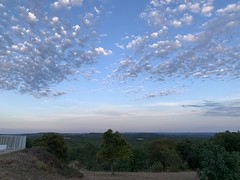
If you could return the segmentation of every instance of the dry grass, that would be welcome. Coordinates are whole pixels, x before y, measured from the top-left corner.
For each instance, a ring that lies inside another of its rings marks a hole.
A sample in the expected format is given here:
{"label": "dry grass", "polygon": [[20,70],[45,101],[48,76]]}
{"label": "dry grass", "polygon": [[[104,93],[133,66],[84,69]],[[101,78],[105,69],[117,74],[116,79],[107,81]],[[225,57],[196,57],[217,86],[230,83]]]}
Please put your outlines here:
{"label": "dry grass", "polygon": [[116,175],[112,176],[110,172],[93,172],[85,171],[81,173],[85,174],[84,175],[84,178],[80,178],[83,180],[198,180],[198,178],[196,176],[196,172],[183,172],[171,173],[173,172],[165,173],[167,172],[162,173],[158,173],[138,172],[117,172]]}

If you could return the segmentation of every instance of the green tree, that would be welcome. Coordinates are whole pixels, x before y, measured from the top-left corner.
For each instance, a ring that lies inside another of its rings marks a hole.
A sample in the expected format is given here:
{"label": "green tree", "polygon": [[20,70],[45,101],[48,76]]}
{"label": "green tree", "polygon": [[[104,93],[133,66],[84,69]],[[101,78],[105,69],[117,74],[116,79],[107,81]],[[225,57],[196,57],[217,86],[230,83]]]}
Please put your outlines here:
{"label": "green tree", "polygon": [[46,134],[45,134],[41,137],[36,139],[33,141],[33,145],[36,146],[42,147],[52,154],[56,156],[58,159],[62,160],[66,160],[68,155],[67,150],[68,152],[68,148],[64,141],[64,137],[62,135],[55,133],[48,133]]}
{"label": "green tree", "polygon": [[113,176],[114,174],[114,164],[118,161],[128,160],[131,158],[132,154],[132,149],[130,145],[127,142],[120,134],[119,132],[112,133],[114,132],[110,129],[103,134],[102,140],[99,151],[97,153],[97,158],[102,159],[108,162]]}
{"label": "green tree", "polygon": [[228,180],[239,180],[240,178],[240,153],[238,152],[228,152],[222,147],[218,145],[216,145],[212,143],[209,143],[205,145],[205,147],[201,153],[202,161],[201,166],[198,170],[197,173],[200,179],[201,180],[221,180],[219,179]]}
{"label": "green tree", "polygon": [[145,171],[149,169],[149,156],[147,150],[147,145],[145,144],[141,145],[140,145],[133,148],[133,156],[130,162],[131,168],[130,170],[133,171]]}
{"label": "green tree", "polygon": [[161,162],[163,167],[158,170],[160,171],[164,170],[165,171],[177,171],[181,169],[183,164],[182,160],[178,154],[176,150],[176,144],[174,140],[167,138],[160,138],[162,139],[155,140],[150,143],[148,147],[149,157],[150,155],[151,168],[152,166],[154,167],[154,171],[156,171],[155,165],[157,164],[157,168]]}
{"label": "green tree", "polygon": [[200,160],[201,162],[199,155],[199,151],[201,151],[202,145],[202,143],[201,142],[197,142],[187,139],[181,140],[183,141],[178,142],[177,147],[178,154],[179,154],[183,161],[187,162],[188,167],[191,169],[195,170],[200,167]]}
{"label": "green tree", "polygon": [[70,150],[69,156],[71,160],[78,160],[84,167],[85,168],[89,170],[97,170],[98,165],[96,157],[96,154],[98,150],[98,146],[89,142],[85,144],[76,148]]}
{"label": "green tree", "polygon": [[211,141],[214,143],[219,145],[223,147],[228,151],[230,152],[235,151],[239,151],[240,153],[240,134],[239,130],[238,132],[232,132],[227,131],[223,132],[215,134],[215,136],[211,138]]}

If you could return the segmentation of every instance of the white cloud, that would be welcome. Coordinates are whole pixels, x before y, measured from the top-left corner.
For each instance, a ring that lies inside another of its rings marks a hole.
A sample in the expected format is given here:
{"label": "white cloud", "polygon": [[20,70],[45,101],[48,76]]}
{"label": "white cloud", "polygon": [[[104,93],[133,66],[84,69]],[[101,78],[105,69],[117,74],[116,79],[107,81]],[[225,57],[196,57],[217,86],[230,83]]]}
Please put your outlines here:
{"label": "white cloud", "polygon": [[28,12],[28,16],[30,20],[31,21],[36,22],[37,21],[37,17],[31,12]]}
{"label": "white cloud", "polygon": [[52,4],[51,5],[52,7],[58,9],[58,8],[62,8],[74,6],[81,6],[83,2],[83,0],[60,0],[56,1]]}
{"label": "white cloud", "polygon": [[213,6],[205,5],[204,5],[201,11],[205,16],[210,16],[213,14],[211,13],[214,7]]}
{"label": "white cloud", "polygon": [[182,35],[179,34],[175,36],[176,39],[182,41],[187,41],[192,42],[196,40],[196,39],[195,35],[192,34]]}
{"label": "white cloud", "polygon": [[191,7],[189,7],[192,12],[197,13],[200,11],[200,4],[199,3],[196,3],[188,5]]}
{"label": "white cloud", "polygon": [[95,49],[96,53],[98,54],[107,55],[111,55],[112,53],[112,51],[110,50],[105,50],[104,48],[100,47],[96,48]]}
{"label": "white cloud", "polygon": [[219,9],[218,8],[217,13],[224,13],[238,11],[240,10],[240,3],[236,3],[238,4],[229,4],[224,8]]}
{"label": "white cloud", "polygon": [[130,42],[128,43],[127,48],[129,49],[134,48],[134,47],[139,45],[140,44],[144,41],[144,38],[143,38],[139,36],[137,37]]}
{"label": "white cloud", "polygon": [[160,91],[153,91],[148,93],[145,97],[146,98],[155,98],[159,96],[161,97],[162,96],[166,96],[175,94],[179,94],[183,92],[182,90],[176,89],[170,89],[166,90],[163,90],[159,92]]}
{"label": "white cloud", "polygon": [[52,22],[55,23],[59,21],[59,18],[55,16],[52,18]]}
{"label": "white cloud", "polygon": [[193,16],[189,14],[186,13],[186,15],[185,13],[182,19],[181,17],[181,21],[189,25],[191,24],[193,20]]}
{"label": "white cloud", "polygon": [[175,20],[172,21],[172,25],[177,28],[180,27],[181,27],[182,23],[182,22],[175,19]]}
{"label": "white cloud", "polygon": [[187,5],[185,4],[180,4],[178,7],[180,11],[183,11],[187,9]]}
{"label": "white cloud", "polygon": [[115,47],[116,46],[121,49],[125,49],[124,46],[119,44],[120,43],[115,43]]}
{"label": "white cloud", "polygon": [[95,5],[94,9],[97,14],[100,14],[100,11]]}
{"label": "white cloud", "polygon": [[13,50],[18,50],[19,49],[17,45],[13,45],[11,46]]}
{"label": "white cloud", "polygon": [[84,25],[89,26],[91,26],[94,18],[94,14],[90,13],[87,13],[84,18]]}
{"label": "white cloud", "polygon": [[158,36],[158,32],[155,32],[151,34],[152,39],[153,38],[157,38]]}
{"label": "white cloud", "polygon": [[60,39],[61,37],[62,36],[57,33],[54,34],[55,38]]}

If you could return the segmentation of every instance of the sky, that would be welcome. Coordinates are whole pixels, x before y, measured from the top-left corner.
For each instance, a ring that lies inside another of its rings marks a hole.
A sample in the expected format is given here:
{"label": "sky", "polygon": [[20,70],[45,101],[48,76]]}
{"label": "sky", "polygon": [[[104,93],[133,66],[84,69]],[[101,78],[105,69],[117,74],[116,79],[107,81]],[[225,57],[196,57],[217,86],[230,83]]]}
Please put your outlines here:
{"label": "sky", "polygon": [[0,0],[0,133],[24,133],[47,132],[75,133],[104,132],[109,128],[122,132],[205,132],[236,131],[240,130],[240,0],[93,0],[48,0],[38,1]]}

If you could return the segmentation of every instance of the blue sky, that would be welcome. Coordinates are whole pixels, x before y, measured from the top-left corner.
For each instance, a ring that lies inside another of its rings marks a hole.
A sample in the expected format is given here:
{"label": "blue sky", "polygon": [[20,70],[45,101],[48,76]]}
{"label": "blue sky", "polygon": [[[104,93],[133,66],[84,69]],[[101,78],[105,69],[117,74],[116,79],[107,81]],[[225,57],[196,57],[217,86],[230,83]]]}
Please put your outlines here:
{"label": "blue sky", "polygon": [[86,0],[18,1],[1,0],[0,5],[0,121],[1,125],[0,133],[47,132],[47,131],[80,133],[87,132],[103,132],[110,128],[123,132],[216,132],[228,130],[233,131],[239,130],[240,124],[240,26],[240,1],[234,0],[191,0],[187,1],[181,0],[100,0],[94,1]]}

